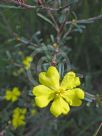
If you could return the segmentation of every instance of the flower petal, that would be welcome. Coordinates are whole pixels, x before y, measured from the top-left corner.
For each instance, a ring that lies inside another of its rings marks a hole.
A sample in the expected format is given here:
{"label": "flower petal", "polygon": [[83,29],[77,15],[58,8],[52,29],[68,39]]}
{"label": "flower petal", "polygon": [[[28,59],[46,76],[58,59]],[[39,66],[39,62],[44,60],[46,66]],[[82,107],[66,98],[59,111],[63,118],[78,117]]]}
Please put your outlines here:
{"label": "flower petal", "polygon": [[67,90],[65,94],[64,93],[63,97],[71,106],[80,106],[82,103],[81,99],[84,99],[84,91],[83,90],[79,88],[74,88],[76,89],[68,90]]}
{"label": "flower petal", "polygon": [[84,91],[83,90],[79,88],[75,88],[74,91],[76,91],[77,97],[80,99],[84,99],[85,95]]}
{"label": "flower petal", "polygon": [[15,87],[14,86],[12,93],[14,94],[12,95],[19,96],[20,96],[21,92],[20,94],[19,88]]}
{"label": "flower petal", "polygon": [[53,102],[51,106],[50,111],[55,117],[57,117],[62,114],[67,114],[70,110],[70,108],[68,104],[65,100],[62,100],[64,99],[60,97],[56,97]]}
{"label": "flower petal", "polygon": [[13,102],[17,101],[18,97],[19,96],[13,95],[12,96],[11,101]]}
{"label": "flower petal", "polygon": [[54,91],[43,85],[39,85],[33,88],[33,95],[38,96],[48,96],[54,93]]}
{"label": "flower petal", "polygon": [[47,106],[51,100],[53,100],[54,97],[52,96],[37,96],[39,97],[35,97],[35,102],[38,107],[43,108]]}
{"label": "flower petal", "polygon": [[32,56],[27,56],[26,59],[28,62],[32,62],[33,60]]}
{"label": "flower petal", "polygon": [[5,99],[9,101],[10,99],[11,101],[12,96],[12,92],[9,90],[6,91]]}
{"label": "flower petal", "polygon": [[63,81],[62,79],[61,87],[66,90],[67,89],[73,89],[75,87],[80,85],[80,81],[79,77],[76,77],[76,74],[73,72],[68,72],[64,77]]}
{"label": "flower petal", "polygon": [[43,85],[40,85],[33,88],[33,93],[36,97],[35,98],[36,105],[42,108],[47,106],[52,99],[54,98],[54,94],[55,92],[47,87]]}
{"label": "flower petal", "polygon": [[26,124],[24,120],[25,118],[25,116],[21,115],[19,116],[17,116],[13,117],[12,122],[13,127],[16,129],[18,127]]}
{"label": "flower petal", "polygon": [[59,82],[60,76],[56,68],[52,66],[49,67],[47,72],[41,72],[39,75],[39,79],[40,83],[52,89],[58,89],[59,87]]}

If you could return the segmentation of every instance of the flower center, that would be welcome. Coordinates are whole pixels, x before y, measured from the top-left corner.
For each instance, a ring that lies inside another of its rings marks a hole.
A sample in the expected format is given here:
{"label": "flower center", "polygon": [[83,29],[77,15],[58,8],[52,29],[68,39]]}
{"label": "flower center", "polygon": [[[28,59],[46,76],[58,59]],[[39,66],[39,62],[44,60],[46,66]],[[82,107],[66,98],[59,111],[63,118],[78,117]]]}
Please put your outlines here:
{"label": "flower center", "polygon": [[62,96],[65,91],[66,90],[64,90],[61,88],[59,88],[56,92],[56,96]]}

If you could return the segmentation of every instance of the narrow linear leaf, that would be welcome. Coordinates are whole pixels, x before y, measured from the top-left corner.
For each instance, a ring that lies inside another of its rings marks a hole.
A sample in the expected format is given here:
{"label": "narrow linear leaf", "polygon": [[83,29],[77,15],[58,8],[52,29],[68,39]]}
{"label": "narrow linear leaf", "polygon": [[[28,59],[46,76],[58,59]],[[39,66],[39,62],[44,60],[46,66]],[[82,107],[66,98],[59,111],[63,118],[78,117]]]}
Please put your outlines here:
{"label": "narrow linear leaf", "polygon": [[0,4],[0,8],[13,9],[24,9],[21,7],[14,6],[8,5],[4,5]]}
{"label": "narrow linear leaf", "polygon": [[36,14],[45,21],[50,24],[54,27],[54,23],[48,18],[39,13]]}

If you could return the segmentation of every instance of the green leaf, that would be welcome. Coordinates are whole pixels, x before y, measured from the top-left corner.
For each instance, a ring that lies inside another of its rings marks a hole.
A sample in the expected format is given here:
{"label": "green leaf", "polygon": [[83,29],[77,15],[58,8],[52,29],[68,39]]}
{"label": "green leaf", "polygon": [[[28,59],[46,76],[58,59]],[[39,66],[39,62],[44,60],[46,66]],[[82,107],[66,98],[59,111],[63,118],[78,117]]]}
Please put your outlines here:
{"label": "green leaf", "polygon": [[54,25],[52,21],[48,18],[39,13],[36,14],[45,21],[50,24],[54,27]]}

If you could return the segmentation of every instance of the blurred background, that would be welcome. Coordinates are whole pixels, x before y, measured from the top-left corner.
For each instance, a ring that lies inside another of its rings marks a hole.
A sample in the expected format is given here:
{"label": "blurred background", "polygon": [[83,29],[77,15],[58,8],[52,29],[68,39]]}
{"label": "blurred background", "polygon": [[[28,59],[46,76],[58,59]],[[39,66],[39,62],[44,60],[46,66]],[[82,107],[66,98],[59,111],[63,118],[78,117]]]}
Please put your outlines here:
{"label": "blurred background", "polygon": [[[27,90],[31,91],[33,86],[32,81],[28,79],[26,71],[22,70],[22,59],[26,56],[30,55],[35,49],[35,45],[33,48],[33,43],[37,45],[38,47],[42,46],[42,42],[46,46],[52,43],[50,39],[51,35],[56,36],[55,31],[52,26],[45,21],[38,17],[37,13],[42,13],[45,17],[47,16],[46,11],[41,10],[37,9],[24,9],[14,8],[0,7],[0,91],[0,96],[4,95],[5,89],[11,87],[18,86],[25,91],[24,94],[24,98],[23,102],[29,103],[33,101],[32,97],[27,98]],[[16,129],[15,131],[8,127],[6,121],[7,123],[10,117],[11,116],[5,115],[7,118],[3,118],[4,114],[6,114],[4,110],[6,106],[6,102],[0,100],[0,132],[4,129],[2,124],[6,124],[5,131],[6,129],[6,136],[67,136],[96,136],[95,133],[97,129],[102,121],[102,107],[96,104],[91,104],[85,103],[80,107],[72,110],[70,114],[64,117],[55,118],[51,116],[47,109],[41,110],[37,109],[39,114],[34,117],[27,122],[26,129],[20,127],[18,132]],[[94,23],[84,25],[84,29],[82,31],[80,30],[74,32],[69,35],[69,39],[64,43],[64,47],[61,49],[65,48],[72,67],[81,74],[84,76],[83,81],[85,82],[83,85],[88,92],[94,94],[102,94],[102,20],[99,20]],[[71,9],[76,15],[78,19],[86,19],[91,17],[95,17],[102,14],[102,0],[86,0],[80,1],[72,5]],[[37,77],[38,73],[36,73],[37,62],[43,53],[36,55],[33,61],[34,64],[32,68],[32,76],[35,76],[34,80],[38,81]],[[102,136],[102,130],[101,128],[97,136]],[[49,60],[48,51],[46,51],[45,55]],[[27,2],[31,4],[34,2],[35,4],[36,2],[31,0],[32,1]],[[56,18],[60,16],[59,14],[55,14]],[[54,5],[54,1],[50,4]],[[13,4],[13,6],[18,6]],[[50,3],[50,0],[47,2]]]}

